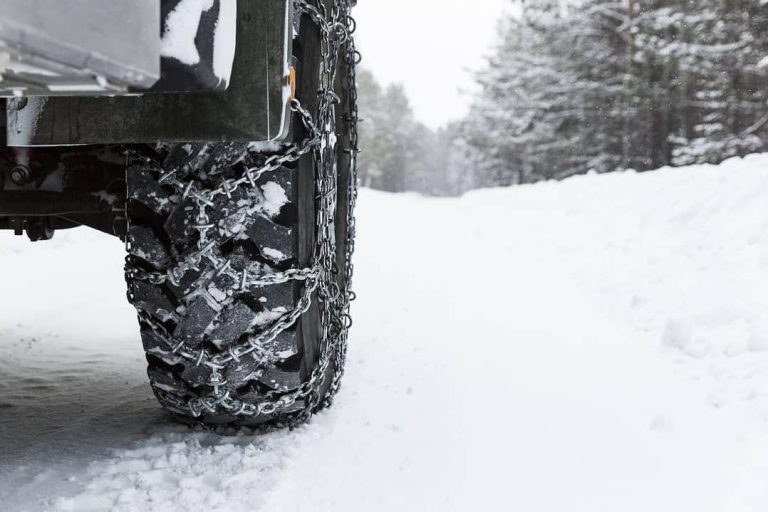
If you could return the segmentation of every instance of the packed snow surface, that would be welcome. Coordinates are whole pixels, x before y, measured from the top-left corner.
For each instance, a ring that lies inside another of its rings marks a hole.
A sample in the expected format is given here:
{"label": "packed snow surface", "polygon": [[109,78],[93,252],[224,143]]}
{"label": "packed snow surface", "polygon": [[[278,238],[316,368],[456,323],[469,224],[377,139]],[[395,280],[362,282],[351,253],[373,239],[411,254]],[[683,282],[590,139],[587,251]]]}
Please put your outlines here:
{"label": "packed snow surface", "polygon": [[0,315],[0,510],[171,512],[305,511],[740,512],[768,510],[768,156],[758,155],[720,165],[574,178],[564,182],[474,192],[461,199],[435,199],[363,191],[360,199],[356,286],[357,292],[348,373],[336,406],[299,430],[260,436],[192,431],[171,422],[150,397],[134,313],[124,301],[121,245],[115,240],[85,231],[58,234],[52,243],[31,245],[2,233]]}

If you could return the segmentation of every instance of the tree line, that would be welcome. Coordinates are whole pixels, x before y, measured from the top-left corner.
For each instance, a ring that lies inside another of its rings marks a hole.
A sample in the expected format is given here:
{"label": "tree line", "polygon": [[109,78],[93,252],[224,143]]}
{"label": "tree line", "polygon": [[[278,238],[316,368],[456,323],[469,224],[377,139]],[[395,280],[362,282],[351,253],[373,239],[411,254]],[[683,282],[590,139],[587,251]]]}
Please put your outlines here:
{"label": "tree line", "polygon": [[646,170],[699,163],[716,163],[733,156],[768,150],[768,1],[757,0],[510,0],[510,14],[500,21],[498,42],[477,77],[479,88],[467,117],[435,133],[416,122],[401,87],[378,88],[378,99],[369,103],[388,106],[370,115],[373,126],[362,129],[372,149],[366,164],[377,178],[368,177],[374,187],[395,191],[410,190],[438,194],[456,194],[475,187],[502,186],[563,178],[592,171],[602,173],[625,169]]}
{"label": "tree line", "polygon": [[370,71],[363,69],[358,72],[358,90],[361,114],[363,118],[360,124],[360,146],[364,149],[359,157],[361,184],[366,187],[393,192],[413,191],[428,195],[457,195],[473,187],[471,173],[467,173],[462,161],[463,153],[452,149],[462,137],[458,124],[437,130],[433,130],[416,120],[412,108],[402,85],[394,84],[384,87],[378,83]]}

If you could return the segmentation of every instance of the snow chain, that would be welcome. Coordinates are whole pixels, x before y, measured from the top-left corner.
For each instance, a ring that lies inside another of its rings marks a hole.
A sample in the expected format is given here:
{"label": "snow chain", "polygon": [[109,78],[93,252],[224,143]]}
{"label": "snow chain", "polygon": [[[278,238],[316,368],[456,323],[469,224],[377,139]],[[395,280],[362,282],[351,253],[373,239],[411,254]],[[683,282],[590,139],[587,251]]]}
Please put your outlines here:
{"label": "snow chain", "polygon": [[[221,413],[242,417],[255,417],[291,413],[291,425],[301,424],[320,408],[328,406],[339,389],[346,357],[348,330],[351,325],[349,310],[354,295],[350,288],[353,270],[351,261],[354,250],[355,230],[354,209],[357,197],[358,112],[355,68],[360,59],[352,38],[356,25],[350,14],[351,0],[335,0],[329,12],[323,1],[294,0],[294,7],[298,13],[308,16],[321,32],[321,58],[317,113],[313,116],[296,99],[292,100],[292,109],[299,117],[308,134],[304,140],[285,147],[282,151],[248,167],[241,177],[225,180],[215,189],[200,189],[193,180],[185,182],[177,177],[178,169],[159,175],[160,183],[174,187],[184,199],[193,198],[197,210],[194,228],[200,233],[196,248],[178,264],[166,272],[151,272],[141,269],[130,255],[126,261],[127,282],[144,281],[154,284],[178,283],[187,271],[199,268],[201,262],[208,260],[216,270],[215,276],[228,275],[235,283],[233,291],[294,281],[303,281],[303,292],[295,307],[259,333],[250,335],[247,341],[219,353],[212,353],[205,348],[191,349],[182,341],[175,340],[161,322],[139,306],[139,318],[176,356],[210,368],[209,394],[191,399],[184,405],[193,416]],[[241,187],[256,188],[259,177],[280,170],[282,166],[310,154],[315,163],[316,196],[319,200],[316,229],[316,240],[310,268],[297,268],[265,275],[251,275],[234,271],[227,260],[214,253],[215,243],[207,233],[215,227],[207,214],[217,196],[230,195]],[[297,323],[312,305],[313,295],[317,297],[322,329],[320,358],[312,374],[297,390],[284,393],[272,393],[259,403],[247,403],[231,397],[221,373],[227,364],[245,357],[261,360],[265,346],[285,330]],[[338,78],[345,78],[348,89],[349,112],[343,121],[349,125],[350,145],[344,150],[348,155],[349,197],[346,237],[346,262],[342,270],[338,266],[335,229],[337,209],[336,106],[341,100],[334,90]],[[321,400],[321,390],[327,383],[327,373],[332,366],[334,371],[327,395]],[[147,163],[147,158],[130,151],[128,157]],[[347,71],[346,77],[337,76],[342,58]],[[306,406],[297,414],[294,405],[302,399]],[[137,305],[130,291],[130,301]]]}

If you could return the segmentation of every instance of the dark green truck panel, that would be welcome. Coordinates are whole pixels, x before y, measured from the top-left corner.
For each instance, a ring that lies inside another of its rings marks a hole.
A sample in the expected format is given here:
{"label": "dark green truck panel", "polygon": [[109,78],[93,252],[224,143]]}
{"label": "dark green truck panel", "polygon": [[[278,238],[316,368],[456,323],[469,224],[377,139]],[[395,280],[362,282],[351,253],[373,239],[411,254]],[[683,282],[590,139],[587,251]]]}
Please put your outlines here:
{"label": "dark green truck panel", "polygon": [[184,93],[161,93],[122,97],[37,97],[8,101],[8,146],[47,146],[89,144],[225,141],[266,141],[279,140],[287,134],[290,108],[287,79],[293,29],[290,0],[238,0],[237,45],[231,82],[226,92]]}

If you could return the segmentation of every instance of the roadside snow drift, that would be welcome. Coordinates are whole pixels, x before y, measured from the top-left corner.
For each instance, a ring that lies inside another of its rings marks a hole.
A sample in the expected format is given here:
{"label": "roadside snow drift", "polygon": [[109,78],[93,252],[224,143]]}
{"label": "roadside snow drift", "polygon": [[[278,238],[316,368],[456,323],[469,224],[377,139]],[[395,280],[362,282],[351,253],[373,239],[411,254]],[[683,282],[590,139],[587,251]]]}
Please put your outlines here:
{"label": "roadside snow drift", "polygon": [[768,510],[768,155],[758,155],[720,165],[574,178],[565,182],[474,192],[461,199],[434,199],[363,191],[360,201],[355,316],[347,378],[336,407],[299,430],[262,436],[194,432],[173,424],[150,397],[135,318],[123,295],[121,243],[86,231],[59,233],[52,243],[31,245],[2,232],[0,302],[0,511],[351,511],[742,512]]}

